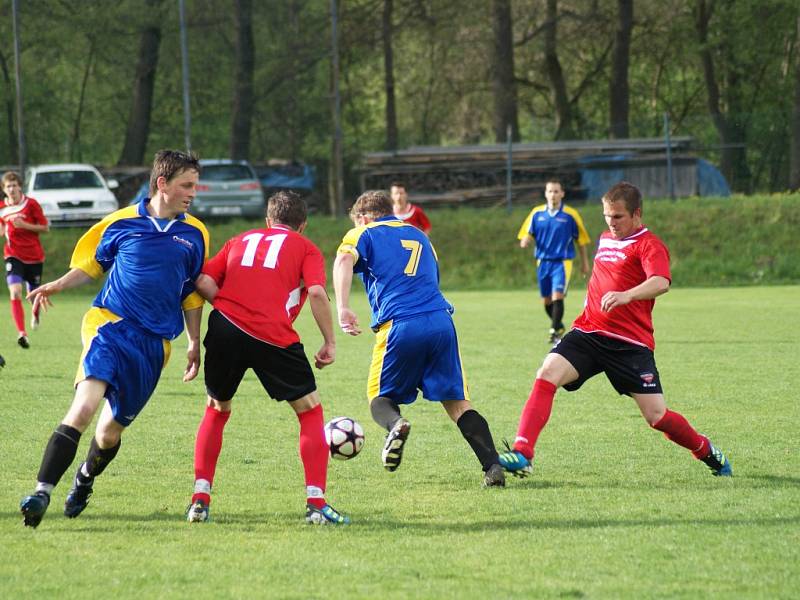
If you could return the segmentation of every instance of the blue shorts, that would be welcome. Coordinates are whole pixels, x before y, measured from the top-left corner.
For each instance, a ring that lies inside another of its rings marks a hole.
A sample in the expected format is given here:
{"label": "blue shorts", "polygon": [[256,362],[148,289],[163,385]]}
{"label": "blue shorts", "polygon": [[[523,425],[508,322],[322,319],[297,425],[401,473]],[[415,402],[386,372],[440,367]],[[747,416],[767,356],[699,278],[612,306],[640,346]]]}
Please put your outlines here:
{"label": "blue shorts", "polygon": [[114,420],[127,428],[146,405],[156,387],[162,370],[169,358],[170,342],[141,330],[106,309],[93,307],[84,316],[81,331],[84,349],[75,379],[75,385],[89,377],[107,382],[106,398],[112,410]]}
{"label": "blue shorts", "polygon": [[399,404],[409,404],[415,402],[419,389],[427,400],[436,401],[469,399],[467,384],[462,368],[455,327],[451,315],[443,310],[423,314],[397,321],[390,321],[381,325],[377,332],[368,382],[368,396],[370,400],[378,396],[387,397]]}
{"label": "blue shorts", "polygon": [[568,285],[572,272],[573,260],[539,260],[537,267],[537,276],[540,293],[543,298],[547,298],[551,297],[553,293],[560,293],[566,295]]}

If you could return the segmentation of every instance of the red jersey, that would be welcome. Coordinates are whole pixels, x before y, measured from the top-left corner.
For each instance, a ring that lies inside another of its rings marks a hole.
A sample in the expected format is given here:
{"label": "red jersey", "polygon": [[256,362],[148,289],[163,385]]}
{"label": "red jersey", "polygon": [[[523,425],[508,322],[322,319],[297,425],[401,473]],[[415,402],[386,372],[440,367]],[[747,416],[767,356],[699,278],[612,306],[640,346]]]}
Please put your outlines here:
{"label": "red jersey", "polygon": [[285,226],[276,225],[270,228],[247,231],[229,240],[217,254],[205,264],[202,272],[214,279],[220,289],[212,305],[241,330],[262,341],[284,348],[301,340],[292,325],[307,297],[307,289],[313,285],[326,286],[323,254],[310,240]]}
{"label": "red jersey", "polygon": [[618,241],[607,231],[600,236],[592,274],[589,282],[583,311],[573,323],[573,327],[585,333],[596,333],[654,349],[655,345],[653,333],[652,315],[655,299],[634,301],[607,312],[601,311],[601,300],[604,294],[610,291],[625,291],[642,283],[654,275],[671,280],[668,249],[660,239],[643,227],[633,234]]}
{"label": "red jersey", "polygon": [[408,203],[406,213],[399,215],[394,215],[398,218],[416,227],[425,233],[429,233],[431,229],[431,223],[421,207]]}
{"label": "red jersey", "polygon": [[5,233],[4,258],[15,258],[24,263],[33,264],[44,262],[45,256],[39,237],[39,233],[15,227],[12,215],[22,214],[22,220],[32,224],[47,225],[48,221],[43,212],[38,202],[34,199],[23,195],[21,202],[15,205],[7,204],[7,200],[0,200],[0,219],[5,227]]}

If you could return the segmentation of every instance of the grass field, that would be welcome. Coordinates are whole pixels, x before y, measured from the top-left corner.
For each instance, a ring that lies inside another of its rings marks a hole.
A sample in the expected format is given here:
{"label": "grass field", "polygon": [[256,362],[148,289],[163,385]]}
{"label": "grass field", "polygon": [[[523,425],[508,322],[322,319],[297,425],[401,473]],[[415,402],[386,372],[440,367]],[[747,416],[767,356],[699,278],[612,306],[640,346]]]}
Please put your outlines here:
{"label": "grass field", "polygon": [[[481,489],[479,465],[441,408],[421,400],[404,412],[415,425],[402,466],[394,475],[384,472],[378,459],[383,435],[372,422],[363,397],[372,336],[339,337],[338,361],[318,376],[327,418],[346,413],[366,427],[366,448],[355,460],[330,465],[328,498],[354,519],[349,529],[313,528],[303,525],[304,489],[296,445],[297,425],[291,410],[264,397],[253,376],[239,390],[218,469],[211,524],[189,526],[182,517],[192,489],[192,444],[205,399],[202,382],[180,383],[186,342],[178,340],[155,397],[125,437],[119,456],[95,485],[95,495],[82,517],[68,521],[60,511],[73,469],[55,491],[49,513],[36,531],[23,528],[17,506],[21,497],[32,489],[44,444],[66,410],[79,350],[79,320],[90,298],[78,295],[60,297],[26,352],[16,347],[9,318],[3,312],[0,349],[9,364],[0,374],[0,473],[0,595],[4,598],[206,598],[229,597],[324,598],[722,598],[796,598],[800,585],[800,446],[797,382],[800,347],[800,286],[675,290],[657,301],[657,358],[668,402],[728,453],[736,477],[720,481],[686,452],[647,427],[630,399],[617,396],[603,378],[595,378],[576,394],[558,393],[551,422],[540,439],[533,477],[510,481],[506,489]],[[473,400],[489,421],[497,440],[512,436],[536,368],[547,349],[545,316],[532,291],[451,293]],[[309,352],[316,350],[319,339],[306,309],[299,322]],[[581,301],[577,292],[566,303],[571,317]],[[78,457],[85,455],[89,435],[83,438]],[[366,305],[355,305],[366,322]]]}

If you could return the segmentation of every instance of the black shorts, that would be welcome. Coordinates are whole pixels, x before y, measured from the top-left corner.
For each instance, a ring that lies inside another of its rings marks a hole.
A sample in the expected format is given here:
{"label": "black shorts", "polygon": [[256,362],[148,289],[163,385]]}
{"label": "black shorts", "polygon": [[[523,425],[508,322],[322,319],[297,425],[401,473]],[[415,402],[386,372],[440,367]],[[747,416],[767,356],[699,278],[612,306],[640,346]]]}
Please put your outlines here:
{"label": "black shorts", "polygon": [[14,257],[5,258],[6,276],[15,276],[20,278],[28,284],[28,288],[31,290],[41,285],[41,280],[43,269],[43,263],[26,263]]}
{"label": "black shorts", "polygon": [[237,327],[214,309],[209,315],[208,328],[204,341],[206,352],[204,367],[205,382],[208,395],[219,401],[232,400],[247,368],[253,369],[267,393],[274,399],[291,401],[302,397],[316,390],[315,378],[301,343],[296,343],[286,348],[281,348],[254,338]]}
{"label": "black shorts", "polygon": [[601,372],[605,373],[609,381],[619,394],[663,394],[653,352],[649,348],[597,334],[585,333],[572,329],[564,337],[551,351],[562,356],[569,361],[578,372],[578,379],[563,386],[567,391],[574,391],[580,388],[584,382]]}

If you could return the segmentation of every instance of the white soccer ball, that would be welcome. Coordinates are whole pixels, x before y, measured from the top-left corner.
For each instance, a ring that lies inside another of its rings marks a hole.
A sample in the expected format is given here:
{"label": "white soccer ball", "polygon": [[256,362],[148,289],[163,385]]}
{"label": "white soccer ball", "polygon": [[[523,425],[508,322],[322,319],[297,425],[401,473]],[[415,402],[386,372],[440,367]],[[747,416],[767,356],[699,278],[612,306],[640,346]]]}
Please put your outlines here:
{"label": "white soccer ball", "polygon": [[335,417],[325,425],[325,432],[326,440],[329,446],[330,454],[332,458],[340,460],[348,460],[356,456],[361,450],[364,444],[364,431],[360,424],[353,419],[348,417]]}

